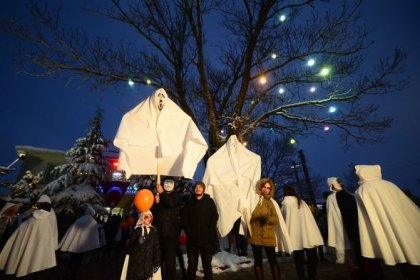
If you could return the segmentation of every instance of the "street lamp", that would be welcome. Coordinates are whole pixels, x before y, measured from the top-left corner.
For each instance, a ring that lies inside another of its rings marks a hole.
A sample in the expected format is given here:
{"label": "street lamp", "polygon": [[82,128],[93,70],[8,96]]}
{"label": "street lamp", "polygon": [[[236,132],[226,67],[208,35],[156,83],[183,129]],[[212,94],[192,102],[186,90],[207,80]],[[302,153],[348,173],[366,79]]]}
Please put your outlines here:
{"label": "street lamp", "polygon": [[18,158],[17,158],[11,163],[6,167],[2,166],[0,166],[0,175],[5,175],[15,170],[14,168],[10,168],[20,160],[23,160],[25,158],[26,154],[23,152],[19,152],[18,154]]}

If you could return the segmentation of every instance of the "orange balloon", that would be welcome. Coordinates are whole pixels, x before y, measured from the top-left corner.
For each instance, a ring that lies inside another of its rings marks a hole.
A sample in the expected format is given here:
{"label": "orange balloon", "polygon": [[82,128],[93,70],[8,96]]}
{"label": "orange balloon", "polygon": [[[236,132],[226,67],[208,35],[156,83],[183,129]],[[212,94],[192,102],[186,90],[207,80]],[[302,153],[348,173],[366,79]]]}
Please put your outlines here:
{"label": "orange balloon", "polygon": [[134,199],[134,203],[136,207],[140,212],[144,212],[150,209],[152,206],[154,202],[154,197],[152,192],[148,189],[143,189],[139,191],[138,191],[135,196]]}

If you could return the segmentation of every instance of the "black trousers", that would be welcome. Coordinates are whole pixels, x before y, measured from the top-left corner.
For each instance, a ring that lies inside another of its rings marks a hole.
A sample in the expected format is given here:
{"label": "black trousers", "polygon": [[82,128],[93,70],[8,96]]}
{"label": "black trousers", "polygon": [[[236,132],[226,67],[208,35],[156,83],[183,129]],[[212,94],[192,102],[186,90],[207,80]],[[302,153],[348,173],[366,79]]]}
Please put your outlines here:
{"label": "black trousers", "polygon": [[275,250],[275,247],[267,246],[262,246],[251,244],[254,257],[254,266],[257,266],[262,267],[262,263],[263,257],[262,250],[264,249],[265,252],[270,265],[273,265],[278,266],[277,262]]}
{"label": "black trousers", "polygon": [[176,237],[167,237],[163,238],[160,238],[159,242],[160,242],[161,259],[162,265],[161,269],[162,271],[162,276],[163,280],[174,280],[176,277],[176,260],[177,252],[176,252],[178,244],[178,238]]}
{"label": "black trousers", "polygon": [[299,280],[300,279],[306,279],[304,271],[304,252],[306,253],[308,260],[308,279],[316,279],[317,265],[318,260],[317,253],[317,249],[315,246],[314,248],[301,250],[297,250],[293,251],[293,255],[295,263],[295,265]]}
{"label": "black trousers", "polygon": [[202,267],[203,267],[204,279],[208,280],[212,279],[212,267],[211,265],[213,248],[207,247],[201,247],[188,245],[187,247],[188,265],[187,276],[188,280],[193,280],[196,278],[196,274],[198,263],[198,259],[201,255]]}

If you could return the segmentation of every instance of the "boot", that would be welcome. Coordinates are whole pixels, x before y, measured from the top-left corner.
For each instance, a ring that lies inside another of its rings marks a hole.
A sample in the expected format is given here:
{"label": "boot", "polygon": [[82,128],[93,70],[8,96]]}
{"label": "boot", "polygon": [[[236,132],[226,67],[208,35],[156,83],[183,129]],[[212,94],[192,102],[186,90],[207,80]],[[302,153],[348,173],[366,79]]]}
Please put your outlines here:
{"label": "boot", "polygon": [[276,263],[275,265],[271,265],[271,268],[273,280],[280,280],[280,270],[278,265]]}
{"label": "boot", "polygon": [[258,280],[263,280],[263,271],[261,266],[254,266],[255,279]]}

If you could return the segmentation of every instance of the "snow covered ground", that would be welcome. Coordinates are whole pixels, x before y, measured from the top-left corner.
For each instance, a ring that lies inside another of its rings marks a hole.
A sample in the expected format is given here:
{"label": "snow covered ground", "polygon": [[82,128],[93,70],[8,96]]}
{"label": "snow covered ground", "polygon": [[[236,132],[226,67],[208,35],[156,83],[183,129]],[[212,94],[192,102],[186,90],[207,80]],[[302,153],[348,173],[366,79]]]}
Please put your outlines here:
{"label": "snow covered ground", "polygon": [[[231,254],[225,251],[221,251],[214,255],[212,259],[212,269],[214,274],[220,273],[228,271],[237,271],[242,268],[253,267],[253,258],[245,256],[238,256],[235,254]],[[199,261],[196,275],[203,277],[203,270],[201,262],[201,258],[199,258]],[[187,254],[183,255],[185,265],[188,263]]]}

